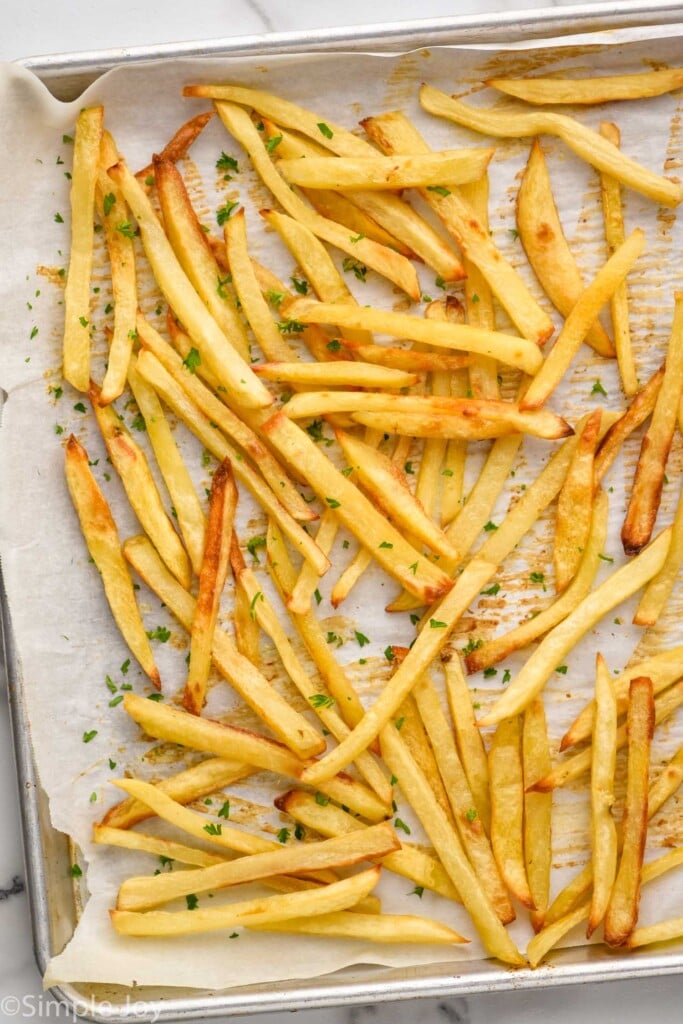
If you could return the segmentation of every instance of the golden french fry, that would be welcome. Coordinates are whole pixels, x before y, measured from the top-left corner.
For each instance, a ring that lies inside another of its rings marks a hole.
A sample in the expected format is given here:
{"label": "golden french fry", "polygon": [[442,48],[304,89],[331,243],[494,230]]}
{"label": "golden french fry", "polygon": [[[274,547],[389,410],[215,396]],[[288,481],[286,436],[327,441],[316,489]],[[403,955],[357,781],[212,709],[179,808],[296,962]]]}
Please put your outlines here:
{"label": "golden french fry", "polygon": [[541,105],[578,104],[600,104],[617,100],[638,99],[657,96],[683,87],[683,68],[651,70],[635,74],[604,76],[592,76],[580,79],[554,78],[493,79],[487,80],[486,84],[503,92],[521,99],[528,103]]}
{"label": "golden french fry", "polygon": [[237,504],[238,496],[229,461],[225,460],[214,473],[210,494],[204,553],[199,578],[198,592],[192,624],[190,643],[190,660],[183,698],[183,706],[193,714],[200,715],[205,701],[220,601],[228,570],[233,522]]}
{"label": "golden french fry", "polygon": [[[394,249],[399,253],[409,259],[415,256],[411,249],[384,229],[363,207],[367,205],[364,201],[365,197],[361,194],[360,203],[354,202],[354,193],[346,194],[325,189],[302,189],[303,194],[317,213],[330,220],[345,225],[351,237],[365,236],[380,244]],[[390,198],[394,198],[391,194],[373,193],[381,198],[386,195]],[[409,208],[403,203],[404,209]],[[372,196],[373,192],[366,194]]]}
{"label": "golden french fry", "polygon": [[313,916],[347,909],[369,894],[378,882],[381,869],[377,867],[357,874],[349,878],[323,887],[235,903],[221,907],[172,912],[154,911],[143,913],[113,910],[109,913],[115,930],[121,935],[186,935],[238,927],[272,923],[294,918]]}
{"label": "golden french fry", "polygon": [[602,655],[598,654],[596,662],[595,702],[596,710],[593,737],[593,748],[595,755],[592,761],[591,784],[591,831],[593,890],[587,934],[588,938],[605,917],[616,875],[618,851],[617,829],[612,813],[617,747],[617,709],[616,692],[613,680]]}
{"label": "golden french fry", "polygon": [[433,749],[439,772],[448,796],[451,811],[465,852],[477,875],[484,890],[504,925],[515,919],[515,913],[510,901],[486,833],[478,816],[478,812],[448,724],[435,689],[428,675],[424,674],[416,684],[413,695]]}
{"label": "golden french fry", "polygon": [[[526,167],[518,190],[516,220],[519,236],[529,261],[546,294],[557,310],[566,318],[580,297],[585,287],[578,266],[564,234],[555,203],[543,151],[536,138],[532,145]],[[597,318],[586,334],[586,342],[603,356],[614,356],[614,346]]]}
{"label": "golden french fry", "polygon": [[494,724],[524,709],[531,700],[540,693],[553,671],[583,635],[611,610],[642,587],[660,571],[664,563],[670,542],[671,528],[667,528],[634,559],[614,572],[574,609],[567,618],[547,635],[493,707],[479,722],[480,726]]}
{"label": "golden french fry", "polygon": [[196,343],[200,358],[206,361],[221,382],[242,405],[251,408],[267,407],[274,399],[252,372],[250,367],[233,348],[195,290],[184,271],[169,242],[146,194],[124,163],[117,163],[108,173],[119,186],[139,226],[145,251],[161,291]]}
{"label": "golden french fry", "polygon": [[88,390],[90,377],[90,282],[93,259],[93,227],[95,203],[95,191],[98,173],[103,120],[103,106],[82,109],[77,119],[74,140],[74,156],[70,192],[71,214],[71,243],[68,274],[64,297],[65,315],[63,350],[63,369],[65,379],[77,389],[84,392]]}
{"label": "golden french fry", "polygon": [[260,659],[260,627],[255,614],[252,615],[251,602],[244,588],[238,585],[235,589],[234,600],[233,623],[236,644],[238,651],[253,664],[258,667]]}
{"label": "golden french fry", "polygon": [[649,583],[644,592],[633,619],[634,624],[648,626],[654,625],[657,621],[671,595],[680,568],[683,563],[683,502],[679,493],[679,499],[672,527],[672,535],[671,542],[664,565],[655,578]]}
{"label": "golden french fry", "polygon": [[[393,723],[400,728],[403,740],[411,756],[426,779],[435,798],[451,825],[456,825],[449,798],[436,758],[434,750],[421,715],[419,714],[413,695],[409,694],[400,706],[398,716]],[[399,662],[406,656],[407,649],[393,646],[394,663]]]}
{"label": "golden french fry", "polygon": [[280,922],[254,928],[258,931],[319,935],[358,939],[373,942],[433,944],[445,945],[469,941],[448,927],[433,920],[412,915],[377,915],[353,913],[340,911],[335,913]]}
{"label": "golden french fry", "polygon": [[405,338],[441,348],[460,350],[495,357],[505,364],[516,367],[532,374],[538,371],[543,361],[539,348],[534,342],[481,328],[422,318],[408,314],[363,307],[357,308],[338,303],[318,303],[302,298],[291,307],[292,316],[304,323],[332,324],[341,327],[349,327],[381,332],[392,336]]}
{"label": "golden french fry", "polygon": [[597,486],[601,481],[613,462],[626,438],[646,420],[654,408],[664,374],[664,367],[656,371],[647,383],[634,397],[626,412],[614,423],[610,427],[601,442],[595,458],[595,482]]}
{"label": "golden french fry", "polygon": [[191,203],[181,174],[169,159],[154,160],[153,173],[161,208],[165,230],[174,252],[187,276],[228,341],[246,363],[250,362],[248,337],[229,288],[230,282],[222,277],[220,269]]}
{"label": "golden french fry", "polygon": [[[468,260],[476,266],[523,336],[541,345],[552,335],[554,328],[551,320],[534,299],[523,280],[495,246],[488,232],[455,187],[444,187],[443,183],[420,190],[421,195],[438,215]],[[382,150],[393,155],[397,153],[429,153],[429,147],[418,131],[402,112],[394,112],[364,119],[361,123],[366,131]]]}
{"label": "golden french fry", "polygon": [[594,487],[594,457],[600,436],[601,410],[597,409],[589,417],[585,424],[573,459],[559,495],[553,547],[553,559],[555,570],[555,583],[557,592],[562,594],[576,574],[582,560],[582,555],[587,548],[591,525]]}
{"label": "golden french fry", "polygon": [[201,867],[207,867],[225,862],[225,858],[193,847],[156,836],[148,835],[131,830],[112,827],[104,825],[95,825],[93,829],[93,843],[107,845],[151,853],[159,857],[189,865]]}
{"label": "golden french fry", "polygon": [[99,388],[91,381],[89,393],[96,420],[112,463],[120,477],[131,505],[144,529],[165,563],[179,582],[187,589],[190,585],[192,571],[188,557],[168,515],[165,510],[145,454],[126,428],[113,406],[102,406],[99,402]]}
{"label": "golden french fry", "polygon": [[89,467],[88,454],[72,434],[68,439],[65,455],[66,480],[89,552],[101,576],[107,599],[116,623],[131,651],[156,688],[161,689],[161,681],[139,611],[131,578],[121,551],[119,535],[109,507],[96,482]]}
{"label": "golden french fry", "polygon": [[475,108],[451,97],[428,85],[422,85],[420,92],[420,102],[426,111],[488,135],[517,138],[542,134],[554,135],[560,138],[585,161],[599,170],[612,175],[624,184],[666,206],[675,207],[683,197],[681,186],[645,168],[623,154],[600,135],[570,117],[549,112],[535,113],[503,111]]}
{"label": "golden french fry", "polygon": [[600,310],[610,298],[631,269],[644,248],[645,234],[637,227],[597,273],[578,299],[566,319],[563,327],[543,366],[532,381],[521,403],[523,409],[537,408],[543,405],[557,387],[573,360]]}
{"label": "golden french fry", "polygon": [[[492,292],[486,279],[477,266],[465,257],[464,263],[467,274],[465,285],[465,299],[468,323],[495,331],[496,323]],[[473,358],[469,376],[470,384],[473,395],[478,398],[500,398],[500,392],[496,361],[480,356]],[[459,186],[463,198],[473,211],[485,230],[489,231],[489,177],[486,172],[477,181]]]}
{"label": "golden french fry", "polygon": [[604,935],[609,946],[625,945],[637,921],[640,896],[641,878],[648,820],[648,781],[651,743],[655,718],[652,682],[646,677],[638,677],[631,682],[628,717],[628,765],[626,793],[622,826],[623,844],[621,859],[605,916]]}
{"label": "golden french fry", "polygon": [[489,754],[489,768],[491,811],[491,846],[501,874],[511,892],[522,904],[531,910],[535,909],[526,874],[523,840],[524,792],[521,753],[521,732],[519,719],[515,717],[500,722],[493,736]]}
{"label": "golden french fry", "polygon": [[625,552],[629,554],[637,553],[649,540],[655,523],[661,497],[666,465],[673,437],[683,381],[683,292],[677,292],[671,333],[664,373],[649,427],[643,439],[625,521],[622,530],[622,540]]}
{"label": "golden french fry", "polygon": [[493,155],[494,150],[469,148],[411,155],[327,158],[329,157],[308,157],[303,161],[299,159],[280,159],[275,166],[288,183],[308,188],[383,190],[447,184],[458,185],[478,179],[485,171]]}
{"label": "golden french fry", "polygon": [[524,961],[494,910],[465,854],[456,831],[438,804],[424,776],[411,756],[398,730],[391,725],[382,731],[382,750],[385,761],[398,780],[398,784],[414,809],[444,867],[455,884],[488,952],[507,963],[520,966]]}
{"label": "golden french fry", "polygon": [[[638,386],[631,344],[628,302],[626,284],[622,281],[611,298],[610,305],[617,359],[623,388],[626,395],[630,396],[636,393]],[[610,256],[625,241],[625,234],[620,185],[614,178],[603,173],[600,178],[605,234]],[[620,132],[616,125],[609,122],[602,122],[600,126],[600,134],[618,148],[620,144]]]}
{"label": "golden french fry", "polygon": [[388,346],[355,342],[346,338],[340,339],[342,347],[366,362],[403,370],[409,373],[416,373],[438,371],[453,372],[469,366],[473,357],[466,355],[451,355],[441,352],[420,352],[413,349],[404,349]]}
{"label": "golden french fry", "polygon": [[[276,806],[306,828],[311,829],[326,837],[345,835],[365,827],[357,818],[331,803],[319,802],[313,795],[297,790],[293,790],[276,799]],[[429,889],[451,900],[459,901],[458,892],[440,862],[435,856],[405,842],[401,842],[401,848],[382,857],[381,866],[414,882],[419,886]]]}
{"label": "golden french fry", "polygon": [[457,654],[451,654],[444,662],[446,689],[458,751],[472,795],[474,808],[488,835],[490,831],[490,797],[488,760],[481,733],[476,724],[471,695]]}
{"label": "golden french fry", "polygon": [[139,410],[145,422],[147,434],[176,513],[178,523],[194,572],[199,575],[204,549],[205,517],[191,478],[176,444],[173,433],[166,418],[156,392],[137,372],[137,359],[133,356],[128,366],[128,380]]}
{"label": "golden french fry", "polygon": [[[290,706],[286,700],[272,687],[254,665],[239,653],[228,634],[217,629],[213,636],[212,656],[215,666],[267,726],[299,756],[304,757],[321,752],[325,748],[324,741],[312,725]],[[124,545],[125,557],[151,589],[163,602],[187,630],[191,631],[195,616],[196,600],[176,582],[145,537],[128,538]],[[259,605],[262,601],[253,595],[249,598]]]}
{"label": "golden french fry", "polygon": [[[186,155],[189,149],[215,114],[214,111],[200,113],[184,123],[175,133],[159,154],[159,159],[176,163]],[[136,177],[146,188],[150,188],[155,184],[154,178],[154,165],[151,163],[136,173]]]}
{"label": "golden french fry", "polygon": [[[359,831],[349,835],[313,843],[302,843],[295,846],[285,846],[270,852],[258,853],[222,863],[187,871],[127,878],[120,887],[117,902],[117,910],[146,910],[179,897],[211,891],[273,876],[350,866],[362,861],[384,856],[391,851],[400,848],[400,844],[390,824],[385,822]],[[222,823],[213,827],[223,829]]]}
{"label": "golden french fry", "polygon": [[291,363],[277,362],[258,364],[254,366],[254,372],[260,377],[276,382],[315,385],[320,387],[337,386],[368,388],[400,388],[409,387],[417,382],[418,378],[416,374],[362,362],[336,361],[328,364],[308,363]]}
{"label": "golden french fry", "polygon": [[480,671],[503,660],[514,651],[521,649],[544,635],[567,617],[589,594],[600,564],[600,556],[603,551],[607,535],[608,515],[608,502],[606,493],[600,491],[596,496],[592,513],[591,530],[578,571],[570,585],[560,597],[537,615],[527,620],[512,630],[487,642],[467,655],[465,661],[468,673]]}
{"label": "golden french fry", "polygon": [[572,910],[562,917],[545,926],[542,930],[531,939],[525,952],[530,965],[533,969],[538,966],[552,948],[570,931],[588,917],[590,910],[590,903],[587,902]]}
{"label": "golden french fry", "polygon": [[524,858],[529,890],[534,906],[530,914],[531,921],[536,933],[543,928],[549,900],[552,854],[551,831],[552,805],[552,794],[540,794],[529,789],[550,770],[550,759],[545,712],[542,700],[538,698],[525,710],[522,731],[522,756],[524,795]]}
{"label": "golden french fry", "polygon": [[[486,408],[482,408],[484,401],[471,399],[450,399],[453,404],[450,408],[440,409],[436,403],[423,412],[401,412],[402,407],[397,404],[393,409],[379,412],[360,410],[351,414],[353,421],[381,432],[400,434],[406,436],[432,438],[452,438],[478,440],[494,438],[512,433],[520,433],[552,440],[569,436],[574,431],[565,421],[546,410],[534,410],[537,417],[528,412],[520,410],[510,403],[488,401]],[[341,398],[335,399],[332,404],[337,405],[344,404]],[[435,396],[422,396],[425,402]],[[382,396],[367,395],[370,400]],[[400,399],[404,396],[386,396]]]}

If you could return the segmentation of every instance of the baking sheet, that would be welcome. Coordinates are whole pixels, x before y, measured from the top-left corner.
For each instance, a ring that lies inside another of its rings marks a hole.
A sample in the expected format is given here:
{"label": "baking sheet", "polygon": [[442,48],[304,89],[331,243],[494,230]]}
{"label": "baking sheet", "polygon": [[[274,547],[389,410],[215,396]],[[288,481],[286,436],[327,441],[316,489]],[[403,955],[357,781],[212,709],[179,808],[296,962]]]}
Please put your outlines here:
{"label": "baking sheet", "polygon": [[[120,711],[109,710],[105,674],[114,677],[128,655],[111,627],[96,575],[88,563],[62,481],[62,455],[55,425],[86,435],[92,458],[104,458],[92,441],[87,417],[72,409],[76,395],[55,399],[47,389],[58,384],[60,275],[68,242],[67,190],[68,144],[61,142],[85,98],[69,109],[55,104],[31,78],[13,68],[4,80],[9,118],[2,122],[14,174],[3,193],[10,248],[3,341],[3,384],[10,393],[1,436],[3,480],[3,569],[24,676],[39,772],[50,797],[54,826],[72,833],[91,859],[87,882],[93,894],[73,943],[51,966],[49,981],[96,980],[223,987],[286,977],[307,977],[349,963],[413,964],[461,957],[462,953],[386,950],[349,943],[324,949],[318,941],[287,942],[287,961],[279,942],[270,958],[261,937],[243,935],[230,945],[229,964],[216,936],[202,948],[202,974],[193,955],[189,981],[174,957],[171,972],[165,964],[168,943],[127,942],[112,936],[104,912],[116,890],[115,872],[148,871],[149,860],[88,848],[90,824],[111,801],[109,757],[138,774],[160,774],[159,760],[140,762],[146,748]],[[424,79],[453,92],[452,50],[396,57],[328,56],[306,60],[306,76],[300,75],[300,58],[273,59],[268,70],[248,63],[161,66],[115,72],[89,91],[86,102],[104,99],[108,124],[133,168],[145,163],[181,121],[199,108],[178,97],[185,81],[225,77],[279,91],[319,110],[328,120],[352,125],[360,114],[405,105],[435,147],[472,142],[472,135],[418,113],[416,85]],[[645,201],[629,195],[629,220],[646,227],[649,243],[643,279],[634,293],[642,369],[656,361],[668,334],[675,275],[676,230],[669,212],[661,214]],[[579,246],[585,268],[600,262],[602,241],[594,175],[558,147],[550,144],[551,171],[568,237]],[[581,683],[590,686],[592,654],[598,644],[615,668],[622,668],[639,634],[606,629],[572,657],[569,674],[548,690],[553,735],[557,737],[576,711]],[[648,145],[639,118],[614,115],[624,131],[624,149],[655,168],[653,132],[666,144],[668,173],[678,162],[678,101],[667,96],[647,106]],[[388,642],[406,638],[406,618],[369,614],[382,578],[377,575],[361,589],[334,628],[349,636],[356,620],[374,641],[367,669],[382,664],[378,654]],[[516,172],[522,165],[528,145],[502,143],[492,176],[497,206],[492,222],[495,238],[514,262],[524,263],[511,235]],[[257,229],[255,211],[267,197],[242,170],[239,182],[257,255],[285,277],[292,271],[285,253]],[[547,62],[547,55],[527,54],[505,59],[458,52],[458,74],[465,87],[496,70],[523,71]],[[215,123],[193,151],[189,172],[196,167],[215,211],[212,165],[221,148],[237,151]],[[521,591],[503,610],[487,600],[477,614],[477,636],[518,618],[531,605],[538,607],[548,596]],[[575,862],[585,844],[586,812],[571,795],[562,797],[556,817],[571,823],[573,831],[555,858]],[[573,382],[568,397],[576,414],[586,409],[592,374],[598,371],[609,395],[618,397],[616,378],[587,359]],[[648,45],[600,54],[601,68],[638,69],[652,51]],[[406,907],[404,880],[383,887],[384,908],[429,913],[429,900]],[[160,660],[169,691],[183,684],[178,652],[168,647]],[[617,468],[609,482],[614,489],[612,536],[617,536],[623,474]],[[531,570],[547,562],[548,550],[533,543],[524,554]],[[579,71],[588,67],[585,50],[575,47],[563,65]],[[215,688],[209,713],[228,711],[226,686]],[[164,621],[155,599],[144,594],[150,629]],[[680,640],[669,624],[652,641],[656,649]],[[657,43],[657,59],[675,61],[676,42]],[[538,466],[543,445],[527,446],[525,466]],[[360,301],[374,301],[373,287],[352,284]],[[348,641],[339,651],[340,661],[359,656]],[[453,922],[442,901],[434,901],[434,915]],[[474,678],[482,708],[492,696]],[[583,114],[588,123],[612,113],[604,109]],[[81,743],[83,733],[97,727],[99,735],[88,745]],[[119,520],[124,534],[135,531],[133,518]],[[676,739],[673,731],[657,749],[660,756]],[[18,122],[31,124],[31,132],[11,133]],[[343,74],[345,85],[343,99],[333,85]],[[433,274],[424,274],[423,287],[434,291]],[[482,956],[474,942],[465,955]],[[32,511],[49,507],[49,520]],[[384,290],[383,301],[391,305],[396,298]],[[37,264],[54,270],[34,275]],[[672,486],[667,495],[669,506],[677,495]],[[154,110],[154,131],[150,133],[149,110]],[[140,693],[142,679],[129,672]],[[108,300],[102,283],[100,307]],[[67,225],[53,222],[60,211]],[[625,623],[630,609],[619,609]],[[547,540],[547,521],[539,539]]]}

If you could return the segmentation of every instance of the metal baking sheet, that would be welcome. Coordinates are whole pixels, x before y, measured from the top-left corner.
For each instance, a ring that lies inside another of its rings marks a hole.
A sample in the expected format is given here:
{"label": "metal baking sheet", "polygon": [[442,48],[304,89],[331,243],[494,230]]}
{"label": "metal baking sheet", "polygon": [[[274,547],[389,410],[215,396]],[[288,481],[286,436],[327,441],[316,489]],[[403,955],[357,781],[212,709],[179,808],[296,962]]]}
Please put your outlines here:
{"label": "metal baking sheet", "polygon": [[[153,1020],[193,1020],[278,1010],[306,1009],[431,996],[441,997],[510,989],[547,987],[581,982],[632,978],[683,972],[683,953],[663,951],[626,956],[593,946],[567,949],[555,954],[551,967],[511,971],[491,961],[436,965],[411,969],[353,968],[307,982],[295,981],[280,984],[277,988],[255,985],[218,993],[93,985],[62,985],[51,992],[85,1019],[102,1021]],[[681,20],[680,5],[671,2],[645,4],[634,2],[478,16],[314,32],[238,37],[234,39],[33,58],[19,62],[39,76],[59,99],[73,98],[106,70],[123,64],[182,57],[251,55],[260,57],[295,51],[367,50],[380,51],[459,43],[506,43],[631,26],[668,24]],[[45,798],[38,785],[24,700],[24,680],[13,643],[5,596],[2,590],[2,622],[13,734],[20,790],[27,878],[37,964],[42,974],[50,957],[59,952],[71,936],[77,916],[78,898],[67,870],[72,857],[66,837],[51,828]]]}

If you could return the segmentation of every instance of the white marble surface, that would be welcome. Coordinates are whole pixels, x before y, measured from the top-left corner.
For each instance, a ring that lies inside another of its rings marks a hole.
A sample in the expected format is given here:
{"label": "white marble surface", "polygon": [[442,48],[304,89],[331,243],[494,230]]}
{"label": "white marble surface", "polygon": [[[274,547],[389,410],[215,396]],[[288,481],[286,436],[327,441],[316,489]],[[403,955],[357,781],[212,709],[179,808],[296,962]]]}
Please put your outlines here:
{"label": "white marble surface", "polygon": [[[420,16],[425,18],[546,6],[542,0],[467,0],[458,4],[448,0],[425,0],[418,5],[400,0],[327,0],[231,0],[205,0],[191,5],[184,0],[167,0],[161,5],[130,0],[63,0],[58,4],[42,0],[2,0],[2,31],[0,35],[0,59],[14,59],[34,54],[332,26],[388,22]],[[503,1019],[508,1024],[531,1024],[542,1021],[564,1024],[599,1021],[603,1024],[634,1024],[657,1018],[658,1024],[681,1021],[683,996],[683,979],[667,978],[635,982],[580,986],[552,991],[473,996],[467,999],[411,1001],[374,1007],[302,1012],[297,1019],[303,1024],[375,1024],[413,1022],[418,1016],[423,1023],[486,1024]],[[5,827],[0,832],[0,1024],[20,1019],[71,1019],[41,992],[41,982],[33,958],[19,831],[17,790],[9,736],[8,710],[4,679],[0,675],[0,819]],[[259,1019],[265,1024],[282,1024],[293,1019],[290,1014],[270,1013]]]}

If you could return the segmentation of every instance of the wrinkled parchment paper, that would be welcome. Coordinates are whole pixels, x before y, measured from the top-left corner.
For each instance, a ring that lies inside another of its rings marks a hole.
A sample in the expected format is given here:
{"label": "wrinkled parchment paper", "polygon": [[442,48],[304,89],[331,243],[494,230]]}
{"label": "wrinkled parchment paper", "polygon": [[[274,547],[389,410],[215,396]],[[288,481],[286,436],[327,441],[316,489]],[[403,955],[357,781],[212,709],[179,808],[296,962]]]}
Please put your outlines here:
{"label": "wrinkled parchment paper", "polygon": [[[481,958],[484,952],[465,913],[437,897],[410,895],[410,882],[387,874],[378,889],[385,911],[432,915],[473,938],[468,947],[404,947],[241,932],[231,942],[224,933],[163,941],[117,937],[106,913],[124,877],[154,871],[153,857],[90,845],[91,826],[119,797],[108,780],[125,772],[154,780],[177,769],[177,749],[145,740],[113,700],[105,678],[143,694],[151,691],[113,625],[97,573],[89,560],[63,480],[63,441],[73,429],[86,445],[123,537],[139,531],[88,414],[78,410],[79,397],[67,385],[59,397],[63,283],[69,243],[68,181],[73,123],[82,105],[104,102],[106,123],[133,170],[145,165],[182,122],[209,104],[180,98],[183,83],[228,80],[269,89],[319,111],[322,119],[352,127],[361,116],[400,107],[413,117],[434,149],[480,143],[470,132],[421,113],[416,90],[423,79],[449,92],[472,93],[472,102],[507,104],[490,91],[478,96],[480,81],[496,73],[636,71],[652,65],[681,63],[676,29],[667,25],[643,41],[634,32],[564,42],[562,49],[534,46],[512,52],[442,48],[398,56],[332,55],[158,63],[110,72],[71,105],[59,104],[32,75],[10,65],[0,69],[0,140],[4,156],[1,184],[3,252],[0,382],[8,393],[0,435],[0,555],[22,671],[33,749],[55,828],[70,834],[85,854],[90,897],[71,943],[49,965],[45,984],[70,981],[222,988],[314,976],[357,963],[403,966]],[[644,226],[648,246],[629,282],[633,331],[641,382],[660,363],[670,328],[674,290],[683,286],[680,256],[683,231],[674,214],[628,192],[627,227]],[[256,257],[287,280],[296,268],[275,235],[264,232],[257,210],[272,201],[216,118],[181,165],[202,220],[214,226],[215,208],[236,195],[245,206],[251,246]],[[592,690],[594,654],[600,649],[615,673],[631,660],[683,641],[678,590],[664,619],[646,635],[629,625],[637,601],[618,607],[567,659],[567,673],[554,675],[544,692],[552,737],[556,743]],[[407,615],[388,616],[381,610],[397,586],[379,571],[370,572],[336,615],[327,601],[335,570],[321,584],[323,622],[344,641],[335,652],[369,703],[389,674],[382,652],[389,642],[408,643],[414,634]],[[482,597],[452,637],[452,648],[501,632],[552,600],[551,513],[505,564],[497,597]],[[605,258],[597,175],[554,139],[544,139],[552,183],[568,238],[587,278]],[[680,97],[664,96],[641,104],[615,104],[579,112],[580,120],[596,128],[602,118],[620,124],[624,150],[656,170],[677,176],[681,162]],[[491,166],[493,237],[544,303],[514,233],[514,199],[530,141],[501,140]],[[554,894],[588,855],[586,779],[554,796]],[[572,421],[599,402],[606,408],[623,405],[615,368],[586,350],[553,405]],[[272,808],[273,795],[288,785],[264,774],[231,789],[231,821],[272,834],[288,822]],[[167,644],[155,643],[167,701],[183,687],[187,638],[144,585],[138,594],[148,630],[162,624],[172,630]],[[625,487],[637,458],[637,443],[628,446],[608,477],[612,528],[600,579],[624,561],[619,538]],[[105,258],[99,255],[93,278],[94,366],[101,373],[110,289]],[[511,484],[491,518],[499,522],[510,500],[535,476],[554,445],[526,442]],[[644,895],[641,921],[683,911],[683,879],[674,876],[652,886]],[[683,821],[675,798],[650,827],[648,857],[683,838]],[[215,680],[206,713],[257,726],[224,683]],[[367,285],[347,277],[359,301],[393,305],[401,300],[371,273]],[[681,453],[676,440],[659,522],[669,522],[678,497]],[[180,425],[176,433],[202,494],[210,479],[198,448]],[[658,728],[652,764],[656,767],[683,739],[677,722]],[[263,532],[263,519],[242,489],[239,520],[241,539]],[[492,678],[472,677],[473,700],[485,710],[502,684],[503,668]],[[221,149],[239,158],[240,173],[226,183],[214,168]],[[263,669],[278,687],[291,692],[264,637]],[[342,567],[357,547],[342,530],[332,557]],[[425,839],[399,791],[398,812],[416,842]],[[433,272],[419,268],[424,293],[438,298]],[[141,303],[154,320],[158,298],[143,286]],[[511,930],[523,949],[531,931],[522,919]],[[198,807],[209,814],[223,803],[220,795]],[[372,640],[360,654],[353,627]],[[548,588],[528,581],[530,572],[544,572]],[[476,453],[468,466],[467,491],[478,469]],[[166,834],[162,822],[146,822],[144,829]],[[129,426],[136,411],[118,406]],[[231,583],[227,583],[225,611],[231,607]],[[567,943],[584,941],[578,929]],[[514,673],[522,658],[505,663]],[[500,330],[510,326],[500,310]],[[594,391],[598,379],[608,396]]]}

